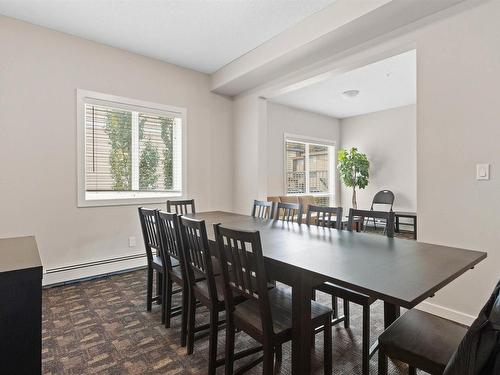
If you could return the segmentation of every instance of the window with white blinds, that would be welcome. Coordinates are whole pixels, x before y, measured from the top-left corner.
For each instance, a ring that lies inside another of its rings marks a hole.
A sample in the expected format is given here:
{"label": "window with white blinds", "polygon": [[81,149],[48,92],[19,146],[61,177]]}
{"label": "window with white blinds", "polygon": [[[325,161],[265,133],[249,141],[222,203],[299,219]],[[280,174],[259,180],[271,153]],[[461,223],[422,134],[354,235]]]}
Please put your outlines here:
{"label": "window with white blinds", "polygon": [[311,195],[315,197],[316,204],[325,206],[334,205],[335,183],[335,152],[333,143],[326,143],[321,141],[299,138],[297,136],[285,135],[285,193],[288,195]]}
{"label": "window with white blinds", "polygon": [[79,136],[83,131],[83,140],[78,141],[84,154],[78,157],[84,161],[78,176],[83,177],[84,183],[80,183],[79,202],[81,206],[90,205],[113,204],[160,201],[166,197],[178,197],[183,195],[184,189],[184,144],[183,140],[184,132],[185,110],[141,101],[79,90],[79,125],[84,128],[79,130]]}

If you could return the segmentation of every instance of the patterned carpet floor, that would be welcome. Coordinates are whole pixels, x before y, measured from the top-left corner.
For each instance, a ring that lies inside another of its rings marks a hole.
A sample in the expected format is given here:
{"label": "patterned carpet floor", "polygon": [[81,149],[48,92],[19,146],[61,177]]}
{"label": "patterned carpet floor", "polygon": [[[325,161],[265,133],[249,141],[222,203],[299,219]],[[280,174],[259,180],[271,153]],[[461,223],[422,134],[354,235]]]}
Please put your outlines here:
{"label": "patterned carpet floor", "polygon": [[[151,313],[146,312],[145,300],[146,282],[146,270],[139,270],[131,272],[43,290],[43,375],[64,374],[205,374],[207,368],[208,338],[196,341],[194,354],[189,356],[179,344],[180,317],[172,318],[172,328],[166,330],[160,323],[160,305],[154,305]],[[361,309],[353,303],[351,308],[352,320],[350,329],[344,329],[342,324],[333,328],[333,362],[334,374],[361,374]],[[383,305],[377,301],[372,307],[372,341],[383,330]],[[316,337],[316,347],[313,353],[313,374],[323,374],[322,361],[323,356],[322,335]],[[238,333],[236,337],[237,350],[250,347],[256,343],[243,333]],[[290,343],[283,347],[283,361],[282,374],[290,374]],[[390,363],[390,375],[407,374],[406,365]],[[197,316],[200,324],[208,322],[208,313],[203,308],[198,310]],[[219,357],[224,354],[224,332],[219,333]],[[371,374],[377,374],[377,360],[375,355],[371,361]],[[318,298],[327,304],[330,298],[318,292]],[[250,373],[259,375],[263,369],[258,365]],[[244,363],[248,358],[236,363]],[[175,304],[180,301],[174,297]],[[218,373],[223,373],[222,367]]]}

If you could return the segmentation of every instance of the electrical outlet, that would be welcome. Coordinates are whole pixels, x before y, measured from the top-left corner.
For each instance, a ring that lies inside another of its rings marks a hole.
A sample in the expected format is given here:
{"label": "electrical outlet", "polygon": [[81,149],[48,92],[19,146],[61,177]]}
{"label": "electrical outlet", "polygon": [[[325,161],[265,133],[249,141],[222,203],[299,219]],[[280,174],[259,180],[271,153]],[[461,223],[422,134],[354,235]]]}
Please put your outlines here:
{"label": "electrical outlet", "polygon": [[135,236],[131,236],[130,238],[129,236],[129,247],[136,247],[136,238]]}

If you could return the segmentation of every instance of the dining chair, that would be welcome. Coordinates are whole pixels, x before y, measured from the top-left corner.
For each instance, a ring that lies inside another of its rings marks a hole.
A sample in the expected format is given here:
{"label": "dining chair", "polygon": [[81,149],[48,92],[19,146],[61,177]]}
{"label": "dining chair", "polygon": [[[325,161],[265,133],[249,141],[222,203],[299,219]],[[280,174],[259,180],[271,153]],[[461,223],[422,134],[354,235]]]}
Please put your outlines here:
{"label": "dining chair", "polygon": [[280,220],[290,222],[296,222],[301,225],[302,219],[302,213],[303,209],[301,204],[295,203],[285,203],[279,202],[276,206],[274,220]]}
{"label": "dining chair", "polygon": [[306,221],[306,225],[315,225],[325,227],[332,227],[337,229],[341,229],[342,223],[343,211],[342,207],[330,207],[313,205],[309,205],[307,210]]}
{"label": "dining chair", "polygon": [[409,375],[416,375],[417,368],[433,375],[495,375],[500,374],[500,283],[499,281],[490,297],[469,329],[458,323],[415,309],[409,310],[398,319],[379,336],[379,356],[378,371],[379,375],[387,375],[388,367],[387,357],[409,364]]}
{"label": "dining chair", "polygon": [[[260,235],[258,231],[242,231],[228,228],[216,223],[214,229],[224,284],[224,298],[226,306],[226,361],[225,374],[233,374],[235,357],[234,353],[235,333],[237,329],[246,333],[263,346],[263,375],[269,375],[280,371],[282,357],[282,344],[292,340],[292,297],[289,289],[278,287],[269,289],[266,280],[268,280],[261,248]],[[332,371],[332,354],[331,309],[311,300],[311,315],[313,332],[324,332],[324,373],[330,375]],[[240,373],[256,364],[258,360],[241,367],[236,373]],[[241,303],[235,303],[235,296],[243,296],[247,299]]]}
{"label": "dining chair", "polygon": [[[161,242],[157,218],[157,210],[140,207],[138,209],[144,243],[146,252],[147,264],[147,286],[146,305],[147,311],[152,311],[152,301],[154,301],[162,304],[162,313],[161,318],[163,324],[165,321],[165,290],[164,285],[166,281],[167,270],[163,257]],[[156,270],[156,296],[153,298],[153,275]]]}
{"label": "dining chair", "polygon": [[[180,217],[180,229],[186,266],[186,271],[189,284],[189,290],[187,340],[187,353],[192,355],[194,348],[195,332],[206,330],[208,327],[209,333],[209,365],[208,374],[212,375],[216,373],[216,368],[224,364],[224,359],[217,360],[217,347],[218,331],[224,322],[219,320],[219,314],[225,310],[222,276],[214,271],[214,263],[220,264],[211,255],[204,220],[200,220],[184,217]],[[196,304],[197,299],[204,306],[208,308],[210,317],[208,325],[195,326]]]}
{"label": "dining chair", "polygon": [[187,200],[167,200],[167,204],[166,202],[168,212],[174,212],[179,215],[193,214],[196,213],[195,207],[195,203],[194,199],[191,199]]}
{"label": "dining chair", "polygon": [[383,219],[385,222],[384,234],[391,238],[394,237],[394,217],[395,213],[392,211],[384,211],[364,210],[352,209],[351,207],[349,214],[347,226],[347,230],[352,230],[354,222],[356,218],[361,218],[361,222],[364,222],[365,218],[369,220],[371,217],[375,222],[375,219]]}
{"label": "dining chair", "polygon": [[271,219],[273,218],[275,202],[266,201],[254,200],[251,216],[266,219]]}
{"label": "dining chair", "polygon": [[[353,291],[347,288],[341,287],[329,282],[327,282],[316,288],[316,290],[332,295],[332,303],[336,303],[334,297],[343,299],[343,307],[344,317],[338,317],[338,310],[336,305],[333,306],[334,312],[332,324],[343,321],[345,329],[350,327],[350,302],[354,303],[362,307],[362,375],[369,375],[369,361],[371,357],[370,350],[370,306],[377,300],[374,297],[361,293]],[[370,211],[350,209],[348,219],[347,230],[352,231],[354,221],[356,217],[379,217],[388,219],[388,224],[394,223],[394,212],[388,212]],[[392,225],[392,230],[389,225],[386,234],[389,238],[394,235],[394,225]]]}
{"label": "dining chair", "polygon": [[[343,211],[342,207],[329,207],[325,206],[309,205],[306,216],[306,226],[315,225],[321,227],[340,229],[342,229],[342,223]],[[332,324],[337,324],[344,320],[344,316],[339,319],[338,304],[338,297],[331,295],[333,315]],[[316,292],[314,289],[313,294],[313,299],[316,300]]]}
{"label": "dining chair", "polygon": [[[181,346],[186,347],[187,333],[188,300],[189,289],[186,272],[186,269],[180,233],[180,227],[178,214],[160,211],[157,211],[161,244],[166,264],[167,275],[165,279],[165,327],[169,329],[171,318],[180,314],[181,316]],[[172,307],[172,295],[181,292],[182,294],[181,306]],[[181,288],[174,290],[173,288],[173,284],[177,285]]]}

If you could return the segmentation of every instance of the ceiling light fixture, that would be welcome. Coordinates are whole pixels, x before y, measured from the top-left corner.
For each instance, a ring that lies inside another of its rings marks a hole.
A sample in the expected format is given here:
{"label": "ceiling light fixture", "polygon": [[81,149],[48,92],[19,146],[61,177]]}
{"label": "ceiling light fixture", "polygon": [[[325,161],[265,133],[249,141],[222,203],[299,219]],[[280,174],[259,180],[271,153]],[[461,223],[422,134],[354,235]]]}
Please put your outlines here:
{"label": "ceiling light fixture", "polygon": [[351,98],[357,97],[359,95],[360,91],[358,90],[347,90],[342,93],[344,97]]}

